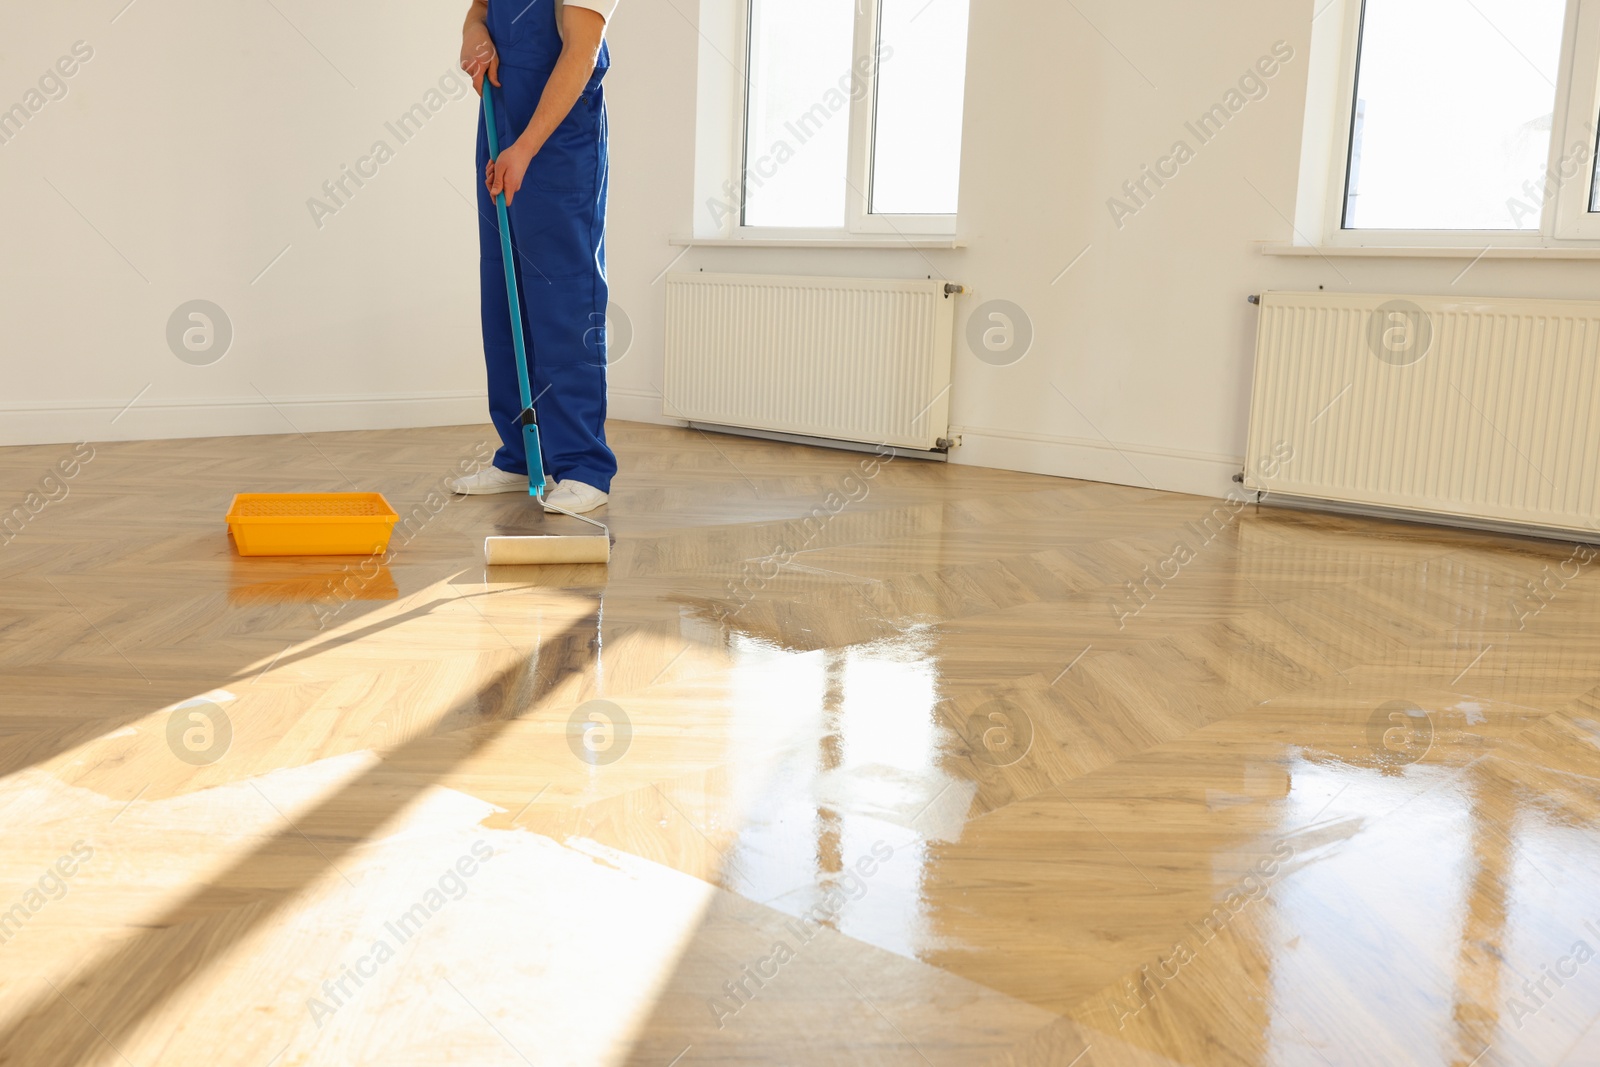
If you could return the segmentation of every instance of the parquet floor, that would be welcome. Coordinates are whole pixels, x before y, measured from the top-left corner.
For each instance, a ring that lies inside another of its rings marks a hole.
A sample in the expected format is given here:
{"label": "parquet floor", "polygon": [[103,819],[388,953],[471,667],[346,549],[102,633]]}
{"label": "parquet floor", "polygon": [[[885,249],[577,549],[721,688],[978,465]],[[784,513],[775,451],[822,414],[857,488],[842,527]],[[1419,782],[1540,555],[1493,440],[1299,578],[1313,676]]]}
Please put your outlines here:
{"label": "parquet floor", "polygon": [[[445,469],[482,453],[482,427],[100,445],[0,550],[0,1065],[73,1065],[822,1065],[1595,1065],[1600,1047],[1600,583],[1567,545],[1250,508],[1149,491],[618,424],[613,566],[483,571],[482,536],[541,524],[522,497],[447,499],[436,492]],[[239,559],[220,525],[233,491],[382,490],[409,519],[387,561]],[[0,506],[23,502],[71,446],[0,449]]]}

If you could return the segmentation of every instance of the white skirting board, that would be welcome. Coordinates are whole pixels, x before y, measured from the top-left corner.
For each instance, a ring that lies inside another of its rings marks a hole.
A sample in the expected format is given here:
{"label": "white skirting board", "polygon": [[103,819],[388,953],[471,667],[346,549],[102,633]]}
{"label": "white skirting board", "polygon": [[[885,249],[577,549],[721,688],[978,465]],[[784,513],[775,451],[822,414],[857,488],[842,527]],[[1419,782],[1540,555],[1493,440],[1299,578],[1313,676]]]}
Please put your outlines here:
{"label": "white skirting board", "polygon": [[150,390],[134,402],[97,400],[76,404],[0,405],[0,445],[187,438],[478,424],[488,422],[486,400],[475,392],[323,397],[250,397],[163,399]]}
{"label": "white skirting board", "polygon": [[[259,397],[161,401],[147,394],[124,412],[125,402],[97,401],[76,405],[15,405],[0,407],[0,446],[95,441],[163,439],[454,425],[484,425],[488,420],[485,398],[471,392],[370,397],[272,397],[275,408]],[[1213,497],[1226,496],[1243,458],[1127,444],[960,426],[951,429],[962,441],[947,457],[951,463],[1119,484]],[[664,416],[659,392],[612,389],[608,400],[611,419],[682,427],[686,422]]]}
{"label": "white skirting board", "polygon": [[659,425],[684,426],[688,425],[686,420],[670,417],[664,414],[662,395],[659,391],[644,391],[612,387],[608,391],[608,419]]}
{"label": "white skirting board", "polygon": [[951,464],[987,467],[1123,485],[1220,499],[1240,490],[1233,480],[1243,466],[1242,456],[1195,452],[1148,445],[1075,438],[957,425],[951,431],[962,443],[949,454]]}
{"label": "white skirting board", "polygon": [[[360,397],[271,397],[281,413],[258,396],[171,401],[155,399],[153,389],[128,408],[125,402],[99,400],[73,404],[0,405],[0,446],[96,441],[133,440],[292,433],[289,422],[304,432],[484,424],[489,421],[485,396],[469,392]],[[608,394],[609,418],[625,421],[682,426],[687,423],[663,416],[660,392],[613,389]]]}

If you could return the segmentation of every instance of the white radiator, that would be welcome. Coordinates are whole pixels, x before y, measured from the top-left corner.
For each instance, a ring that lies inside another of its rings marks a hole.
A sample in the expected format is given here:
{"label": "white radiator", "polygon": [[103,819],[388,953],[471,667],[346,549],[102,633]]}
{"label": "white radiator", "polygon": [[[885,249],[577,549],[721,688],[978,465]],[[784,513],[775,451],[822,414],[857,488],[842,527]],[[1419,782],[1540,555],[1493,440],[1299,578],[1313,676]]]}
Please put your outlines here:
{"label": "white radiator", "polygon": [[664,415],[693,422],[854,442],[934,451],[948,435],[954,305],[943,282],[687,273],[667,277]]}
{"label": "white radiator", "polygon": [[1279,292],[1262,295],[1245,477],[1245,486],[1295,498],[1409,512],[1470,525],[1521,526],[1595,534],[1600,483],[1600,303],[1545,300],[1468,300],[1432,297]]}

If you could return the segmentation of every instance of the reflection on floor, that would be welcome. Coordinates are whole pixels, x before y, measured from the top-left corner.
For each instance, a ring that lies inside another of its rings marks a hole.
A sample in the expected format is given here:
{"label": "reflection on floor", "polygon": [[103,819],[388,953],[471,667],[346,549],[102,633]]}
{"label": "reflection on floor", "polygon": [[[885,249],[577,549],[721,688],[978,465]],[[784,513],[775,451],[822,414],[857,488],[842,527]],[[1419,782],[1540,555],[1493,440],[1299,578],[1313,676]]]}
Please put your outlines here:
{"label": "reflection on floor", "polygon": [[[441,471],[480,454],[486,430],[468,428],[98,446],[61,497],[6,531],[0,579],[0,1065],[422,1065],[573,1064],[1418,1065],[1600,1064],[1600,585],[1569,546],[1248,508],[1147,491],[617,424],[614,565],[483,572],[483,535],[542,526],[524,498],[440,496]],[[241,560],[219,525],[232,491],[381,489],[407,518],[388,560]],[[23,501],[66,446],[0,450],[2,499]]]}

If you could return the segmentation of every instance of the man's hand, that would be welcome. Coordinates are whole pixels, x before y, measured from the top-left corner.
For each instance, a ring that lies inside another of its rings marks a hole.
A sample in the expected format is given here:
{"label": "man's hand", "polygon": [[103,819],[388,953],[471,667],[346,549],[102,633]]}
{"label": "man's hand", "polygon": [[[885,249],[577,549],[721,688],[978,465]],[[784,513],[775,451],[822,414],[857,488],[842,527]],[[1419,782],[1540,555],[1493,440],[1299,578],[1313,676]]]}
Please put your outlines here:
{"label": "man's hand", "polygon": [[483,90],[483,82],[485,75],[496,88],[501,84],[498,75],[499,57],[484,20],[486,5],[475,1],[463,29],[463,40],[460,63],[462,69],[472,77],[474,88],[481,97]]}
{"label": "man's hand", "polygon": [[508,206],[513,201],[515,193],[521,188],[527,170],[535,153],[521,139],[502,151],[497,161],[490,161],[486,167],[486,186],[492,198],[504,192]]}

